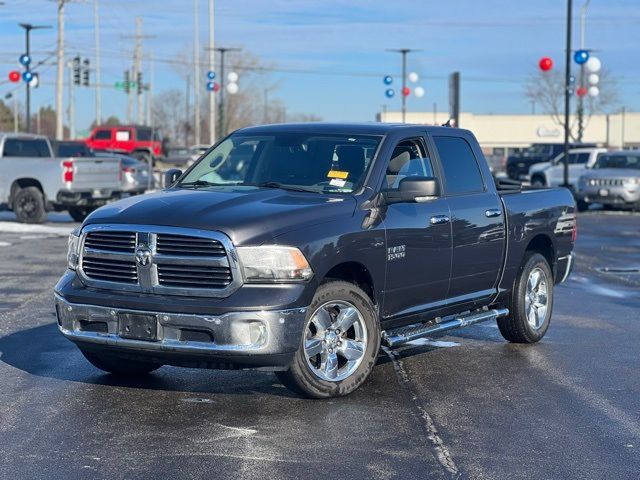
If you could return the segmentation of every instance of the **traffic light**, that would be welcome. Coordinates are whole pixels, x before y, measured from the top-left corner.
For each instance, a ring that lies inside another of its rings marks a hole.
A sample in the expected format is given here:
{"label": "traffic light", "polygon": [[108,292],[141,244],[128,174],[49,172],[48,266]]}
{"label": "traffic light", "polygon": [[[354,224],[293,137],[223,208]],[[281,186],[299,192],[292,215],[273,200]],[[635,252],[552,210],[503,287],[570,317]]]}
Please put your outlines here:
{"label": "traffic light", "polygon": [[137,85],[137,94],[140,95],[141,95],[143,90],[142,77],[142,72],[137,72],[137,76],[136,81]]}
{"label": "traffic light", "polygon": [[82,73],[82,82],[83,86],[88,87],[90,84],[89,76],[90,64],[90,60],[88,59],[84,59],[83,62],[84,67]]}
{"label": "traffic light", "polygon": [[131,93],[130,92],[130,74],[129,70],[125,70],[124,73],[124,86],[123,84],[124,92],[127,94]]}
{"label": "traffic light", "polygon": [[73,84],[76,85],[80,85],[81,76],[80,67],[81,60],[79,56],[77,56],[73,58]]}

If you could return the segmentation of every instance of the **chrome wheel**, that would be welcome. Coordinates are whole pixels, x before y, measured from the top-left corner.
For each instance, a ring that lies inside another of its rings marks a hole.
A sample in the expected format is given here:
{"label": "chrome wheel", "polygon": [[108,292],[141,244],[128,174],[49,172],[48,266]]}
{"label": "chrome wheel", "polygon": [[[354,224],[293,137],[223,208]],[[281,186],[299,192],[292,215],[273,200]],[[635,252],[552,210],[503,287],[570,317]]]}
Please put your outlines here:
{"label": "chrome wheel", "polygon": [[527,284],[525,300],[525,309],[527,321],[532,328],[536,330],[540,329],[544,323],[546,316],[548,305],[548,280],[544,271],[539,268],[534,268],[531,272],[528,279]]}
{"label": "chrome wheel", "polygon": [[304,342],[304,351],[307,364],[315,375],[322,380],[335,382],[343,380],[353,374],[358,368],[364,357],[367,345],[367,332],[362,313],[351,303],[344,301],[334,301],[323,304],[314,311],[306,328]]}

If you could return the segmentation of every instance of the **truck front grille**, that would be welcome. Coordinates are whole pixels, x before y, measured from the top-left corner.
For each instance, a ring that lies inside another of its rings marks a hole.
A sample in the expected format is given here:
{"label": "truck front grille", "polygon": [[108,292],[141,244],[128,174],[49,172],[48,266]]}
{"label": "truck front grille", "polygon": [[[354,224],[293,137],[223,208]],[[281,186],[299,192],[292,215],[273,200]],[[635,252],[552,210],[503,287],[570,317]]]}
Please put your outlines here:
{"label": "truck front grille", "polygon": [[221,288],[225,287],[231,283],[232,279],[231,270],[227,267],[205,267],[185,265],[158,265],[158,279],[160,285],[175,287],[204,288]]}
{"label": "truck front grille", "polygon": [[598,178],[594,179],[590,179],[587,183],[591,186],[622,186],[624,182],[622,179],[601,179]]}
{"label": "truck front grille", "polygon": [[164,234],[158,234],[157,239],[157,252],[163,254],[189,256],[222,256],[226,255],[225,249],[220,242],[212,239],[180,235]]}
{"label": "truck front grille", "polygon": [[135,261],[131,260],[118,260],[110,258],[104,258],[97,256],[90,256],[88,255],[83,258],[83,269],[85,274],[91,279],[113,282],[121,282],[135,285],[138,281],[137,269]]}
{"label": "truck front grille", "polygon": [[133,253],[136,245],[136,235],[134,232],[112,231],[95,231],[87,234],[85,241],[85,247],[107,251],[120,252],[128,252]]}
{"label": "truck front grille", "polygon": [[221,297],[227,296],[240,287],[242,281],[235,251],[231,241],[222,233],[171,227],[128,225],[89,225],[83,229],[81,258],[77,272],[86,285],[100,288],[162,294]]}

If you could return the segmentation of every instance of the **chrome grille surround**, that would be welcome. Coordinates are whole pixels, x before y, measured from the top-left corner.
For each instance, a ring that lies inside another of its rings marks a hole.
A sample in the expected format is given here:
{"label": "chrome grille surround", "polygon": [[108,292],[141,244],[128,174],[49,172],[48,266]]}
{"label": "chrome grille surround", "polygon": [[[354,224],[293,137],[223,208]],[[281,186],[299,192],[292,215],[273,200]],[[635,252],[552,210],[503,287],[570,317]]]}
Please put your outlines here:
{"label": "chrome grille surround", "polygon": [[[243,281],[237,253],[230,239],[221,232],[165,226],[121,224],[102,224],[83,227],[80,243],[81,252],[77,273],[84,284],[91,287],[132,292],[187,296],[228,297],[242,285]],[[104,248],[99,248],[95,240],[116,235],[123,237],[131,234],[135,236],[134,248],[124,250]],[[107,268],[111,268],[108,264],[132,266],[136,269],[126,268],[127,277],[114,277],[114,281],[107,280],[108,269],[101,273],[95,262],[101,262]],[[167,239],[178,239],[170,248],[159,249],[169,253],[158,252],[158,236]],[[196,281],[167,281],[166,271],[179,272],[176,280],[199,277]],[[147,263],[142,259],[135,260],[137,256],[146,257]],[[184,245],[186,254],[178,254]],[[189,248],[192,242],[197,248]]]}

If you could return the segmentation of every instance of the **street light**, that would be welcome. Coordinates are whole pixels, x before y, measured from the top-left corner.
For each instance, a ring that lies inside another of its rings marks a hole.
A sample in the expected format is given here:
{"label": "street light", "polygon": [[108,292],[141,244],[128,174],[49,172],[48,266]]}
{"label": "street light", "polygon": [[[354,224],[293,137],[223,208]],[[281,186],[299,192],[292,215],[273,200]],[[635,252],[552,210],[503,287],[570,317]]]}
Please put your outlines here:
{"label": "street light", "polygon": [[[30,131],[30,97],[31,79],[33,76],[30,71],[30,34],[31,30],[52,28],[51,26],[41,25],[34,25],[26,23],[21,23],[18,25],[25,30],[25,53],[20,57],[26,59],[27,61],[21,63],[25,66],[25,71],[23,77],[25,81],[26,91],[26,130],[28,134]],[[26,73],[26,79],[24,76]]]}

